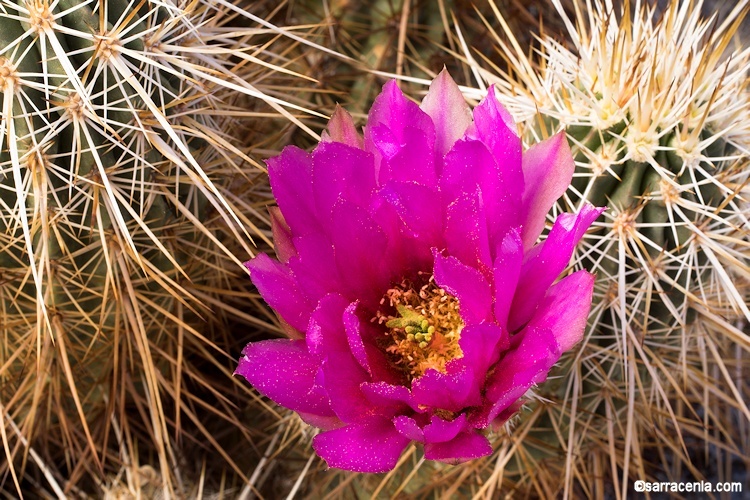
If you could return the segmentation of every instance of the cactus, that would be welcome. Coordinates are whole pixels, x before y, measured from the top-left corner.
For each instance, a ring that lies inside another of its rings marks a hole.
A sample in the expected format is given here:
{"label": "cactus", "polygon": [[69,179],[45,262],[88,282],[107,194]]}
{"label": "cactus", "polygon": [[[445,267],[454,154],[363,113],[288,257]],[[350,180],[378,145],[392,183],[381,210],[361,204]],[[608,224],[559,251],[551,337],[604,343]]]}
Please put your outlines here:
{"label": "cactus", "polygon": [[[278,52],[294,50],[304,36],[284,31],[233,2],[162,2],[117,0],[91,3],[72,0],[0,0],[0,92],[3,118],[0,133],[0,439],[0,484],[20,490],[30,467],[47,470],[46,481],[56,480],[69,491],[84,477],[98,480],[124,466],[137,466],[137,452],[154,451],[164,493],[179,491],[178,446],[185,427],[195,428],[212,446],[219,446],[195,415],[201,406],[199,391],[215,395],[233,385],[225,338],[206,338],[202,325],[232,314],[230,307],[221,307],[229,290],[250,293],[240,260],[253,255],[253,242],[267,241],[267,221],[253,206],[271,195],[258,179],[264,170],[250,149],[265,131],[260,147],[272,148],[274,135],[268,115],[282,116],[317,137],[297,116],[313,113],[283,100],[273,86],[286,79],[301,81]],[[211,416],[242,427],[221,400]],[[253,135],[241,127],[241,117],[258,113]],[[200,363],[211,365],[221,381],[202,375]],[[257,12],[265,7],[256,3],[246,6]],[[244,313],[260,326],[268,323]],[[188,395],[188,383],[200,390]]]}
{"label": "cactus", "polygon": [[490,31],[506,66],[466,51],[465,58],[483,85],[494,84],[503,102],[523,124],[522,133],[532,142],[565,127],[576,158],[576,176],[556,211],[566,211],[588,202],[610,206],[578,250],[573,263],[598,274],[587,343],[574,359],[569,359],[558,390],[540,395],[556,404],[539,403],[535,409],[543,414],[533,427],[522,421],[514,433],[527,431],[537,443],[519,447],[515,455],[538,465],[520,488],[544,487],[546,492],[599,496],[614,492],[626,497],[633,480],[660,477],[672,480],[704,479],[712,473],[695,465],[701,461],[730,463],[710,479],[730,480],[732,463],[747,455],[747,440],[735,438],[739,429],[746,429],[750,416],[746,383],[750,337],[744,327],[750,319],[750,228],[748,218],[750,127],[746,118],[750,107],[750,51],[734,38],[748,10],[748,1],[739,2],[723,19],[701,17],[702,1],[672,1],[662,10],[645,2],[615,6],[610,0],[574,1],[569,12],[560,0],[551,0],[566,27],[570,45],[542,36],[538,55],[526,56],[507,28]]}

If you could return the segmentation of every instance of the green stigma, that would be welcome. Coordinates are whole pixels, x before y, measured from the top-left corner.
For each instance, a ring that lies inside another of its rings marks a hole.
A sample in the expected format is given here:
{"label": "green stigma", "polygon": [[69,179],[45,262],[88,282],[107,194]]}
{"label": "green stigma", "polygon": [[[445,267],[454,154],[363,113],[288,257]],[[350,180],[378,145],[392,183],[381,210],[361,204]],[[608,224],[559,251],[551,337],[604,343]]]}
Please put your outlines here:
{"label": "green stigma", "polygon": [[464,356],[459,345],[460,333],[464,325],[459,313],[458,300],[434,283],[431,276],[425,285],[418,287],[407,280],[388,290],[381,302],[383,308],[374,319],[385,326],[387,330],[380,344],[394,367],[403,372],[409,381],[422,375],[429,369],[434,369],[442,373],[446,373],[446,365],[449,361]]}

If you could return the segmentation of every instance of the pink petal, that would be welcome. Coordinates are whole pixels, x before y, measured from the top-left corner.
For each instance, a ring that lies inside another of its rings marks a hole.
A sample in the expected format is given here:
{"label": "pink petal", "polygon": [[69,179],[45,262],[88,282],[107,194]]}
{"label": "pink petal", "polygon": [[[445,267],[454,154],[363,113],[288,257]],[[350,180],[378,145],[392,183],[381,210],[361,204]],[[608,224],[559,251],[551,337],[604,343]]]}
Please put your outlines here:
{"label": "pink petal", "polygon": [[415,400],[420,407],[458,412],[467,407],[479,405],[481,401],[480,384],[476,379],[472,370],[468,369],[462,369],[456,373],[442,373],[429,368],[423,375],[415,379],[412,383],[412,394]]}
{"label": "pink petal", "polygon": [[[367,124],[364,131],[365,149],[373,154],[375,158],[375,166],[376,178],[380,178],[381,154],[373,137],[373,133],[380,124],[389,130],[393,137],[388,143],[394,146],[405,144],[404,131],[408,126],[422,131],[430,143],[434,145],[435,131],[431,118],[419,108],[417,104],[407,99],[400,90],[396,82],[392,80],[383,85],[383,91],[376,98],[369,112]],[[379,131],[379,135],[383,137],[383,132]]]}
{"label": "pink petal", "polygon": [[464,356],[448,361],[445,374],[434,370],[428,370],[412,382],[411,394],[416,407],[422,410],[439,409],[458,412],[468,407],[476,406],[481,403],[481,391],[486,379],[488,369],[508,346],[507,333],[499,326],[487,323],[464,327],[461,333],[460,344]]}
{"label": "pink petal", "polygon": [[397,432],[392,421],[382,418],[363,423],[350,425],[318,434],[313,440],[313,448],[327,463],[329,467],[333,467],[356,472],[373,473],[379,473],[386,472],[394,468],[404,448],[409,444],[410,440]]}
{"label": "pink petal", "polygon": [[[523,179],[520,175],[521,164],[519,155],[516,159],[518,163],[515,167],[498,163],[493,153],[488,149],[488,145],[476,140],[464,139],[457,142],[445,158],[443,173],[439,181],[440,189],[445,204],[449,205],[463,196],[473,196],[478,190],[480,202],[475,206],[482,214],[482,218],[486,220],[486,229],[482,230],[487,234],[490,242],[490,249],[494,250],[499,241],[510,228],[517,226],[522,222],[521,218],[523,183]],[[491,266],[491,259],[487,259],[486,265]]]}
{"label": "pink petal", "polygon": [[364,396],[360,387],[363,382],[369,381],[369,375],[359,364],[351,352],[343,322],[344,312],[349,305],[340,295],[330,294],[322,299],[311,316],[307,334],[307,342],[312,355],[322,360],[322,384],[330,400],[331,407],[336,415],[343,421],[349,423],[358,422],[374,414],[378,411]]}
{"label": "pink petal", "polygon": [[480,323],[489,319],[491,314],[492,296],[489,284],[482,274],[474,268],[464,264],[454,257],[444,257],[433,248],[435,282],[442,288],[458,299],[461,317],[467,325]]}
{"label": "pink petal", "polygon": [[287,263],[289,259],[298,254],[293,244],[291,230],[285,220],[278,207],[269,207],[268,209],[270,218],[273,238],[277,257],[283,263]]}
{"label": "pink petal", "polygon": [[388,243],[385,233],[367,212],[349,202],[341,200],[334,206],[332,220],[334,253],[339,274],[345,279],[344,286],[352,300],[358,299],[366,304],[379,301],[391,281],[393,272],[389,267],[394,263],[385,258],[385,253]]}
{"label": "pink petal", "polygon": [[337,416],[322,416],[298,411],[297,413],[304,422],[311,426],[316,427],[322,430],[332,430],[341,427],[345,425]]}
{"label": "pink petal", "polygon": [[586,204],[577,215],[566,213],[559,215],[546,240],[536,246],[528,253],[522,268],[518,286],[514,297],[509,320],[509,328],[512,333],[520,328],[530,320],[539,303],[546,293],[547,289],[567,266],[575,246],[593,221],[603,212],[604,208],[597,208]]}
{"label": "pink petal", "polygon": [[507,407],[494,417],[489,426],[494,430],[499,431],[504,424],[516,413],[522,409],[523,405],[523,400],[517,400],[516,402]]}
{"label": "pink petal", "polygon": [[447,421],[436,415],[431,416],[431,423],[424,427],[424,438],[427,443],[435,443],[451,441],[466,427],[466,414],[462,413],[451,421]]}
{"label": "pink petal", "polygon": [[463,432],[450,441],[438,443],[429,443],[425,444],[425,458],[431,460],[436,460],[456,465],[469,460],[491,455],[493,450],[487,438],[475,431],[473,432]]}
{"label": "pink petal", "polygon": [[458,86],[445,68],[444,68],[432,82],[429,89],[420,106],[431,118],[435,126],[436,133],[435,150],[436,154],[441,157],[448,153],[456,141],[461,138],[472,121],[471,112]]}
{"label": "pink petal", "polygon": [[581,270],[566,277],[551,287],[539,307],[536,314],[529,324],[530,327],[536,327],[549,330],[554,333],[562,351],[567,351],[582,339],[591,305],[595,277],[586,271]]}
{"label": "pink petal", "polygon": [[298,411],[325,417],[332,417],[333,413],[325,394],[315,386],[315,375],[318,369],[318,363],[309,354],[303,340],[275,339],[251,343],[246,346],[235,373],[244,377],[261,393],[282,406]]}
{"label": "pink petal", "polygon": [[381,154],[381,162],[377,181],[382,185],[390,181],[403,182],[415,182],[430,187],[436,187],[437,181],[434,158],[434,131],[430,130],[429,134],[417,128],[410,126],[405,126],[398,137],[392,130],[383,125],[375,126],[371,131],[375,146]]}
{"label": "pink petal", "polygon": [[349,304],[340,294],[330,293],[321,299],[312,313],[306,335],[308,351],[316,358],[322,361],[328,352],[336,351],[341,352],[348,352],[349,348],[344,330],[343,319],[343,312]]}
{"label": "pink petal", "polygon": [[323,138],[322,142],[333,141],[345,144],[354,148],[363,149],[364,145],[363,139],[357,131],[356,127],[350,114],[337,104],[335,110],[330,119],[327,126],[328,134]]}
{"label": "pink petal", "polygon": [[497,251],[493,269],[495,302],[494,307],[495,319],[502,327],[507,327],[509,312],[520,274],[523,258],[523,246],[518,228],[514,228],[506,235]]}
{"label": "pink petal", "polygon": [[451,360],[446,367],[446,374],[430,370],[413,382],[412,392],[417,403],[425,408],[444,409],[452,411],[460,411],[465,408],[480,405],[482,400],[481,395],[490,367],[495,364],[509,346],[508,333],[499,324],[483,323],[463,328],[459,342],[464,357]]}
{"label": "pink petal", "polygon": [[383,125],[390,129],[398,141],[403,142],[403,134],[407,126],[421,130],[434,141],[434,131],[435,127],[430,116],[420,109],[418,105],[406,98],[399,88],[395,80],[391,80],[384,85],[381,93],[376,98],[369,112],[365,135],[366,142],[369,131],[379,125]]}
{"label": "pink petal", "polygon": [[533,327],[527,327],[520,334],[522,338],[519,346],[504,357],[496,366],[486,383],[485,397],[492,405],[483,422],[472,422],[478,427],[485,427],[501,413],[512,405],[534,385],[543,382],[546,378],[549,370],[559,358],[562,352],[553,333],[549,330]]}
{"label": "pink petal", "polygon": [[477,385],[483,385],[489,369],[501,356],[510,344],[508,331],[498,324],[488,322],[480,324],[465,326],[461,332],[459,343],[464,356],[449,362],[447,368],[448,373],[454,373],[461,368],[473,373]]}
{"label": "pink petal", "polygon": [[[362,340],[364,348],[368,372],[373,380],[381,381],[388,384],[399,384],[403,382],[402,374],[393,367],[383,350],[378,345],[378,341],[385,335],[381,326],[362,319],[358,313],[357,317],[358,323],[358,335]],[[344,320],[348,326],[347,314],[345,313]],[[370,314],[362,312],[361,314]],[[349,343],[356,342],[356,340]]]}
{"label": "pink petal", "polygon": [[424,433],[417,423],[413,418],[406,416],[398,416],[392,420],[395,428],[399,433],[411,441],[424,442],[425,440]]}
{"label": "pink petal", "polygon": [[428,249],[434,246],[442,246],[442,235],[444,224],[443,208],[438,194],[432,189],[420,184],[412,183],[389,182],[378,191],[378,196],[393,209],[401,221],[408,235],[416,240],[414,244],[422,245]]}
{"label": "pink petal", "polygon": [[526,217],[523,223],[523,241],[525,250],[531,248],[536,241],[544,227],[546,216],[550,209],[558,198],[565,192],[571,181],[575,167],[572,154],[563,131],[552,137],[534,145],[523,153],[523,168],[525,183],[523,201]]}
{"label": "pink petal", "polygon": [[505,183],[515,192],[520,194],[524,192],[524,179],[522,167],[522,144],[515,124],[510,114],[498,101],[495,93],[494,86],[490,86],[487,97],[473,110],[474,127],[467,132],[467,137],[478,138],[488,147],[501,171]]}
{"label": "pink petal", "polygon": [[402,385],[398,385],[381,381],[373,382],[363,383],[361,387],[363,392],[369,401],[374,405],[380,407],[391,407],[395,410],[401,411],[409,407],[415,411],[421,411],[408,388]]}
{"label": "pink petal", "polygon": [[306,291],[310,297],[321,297],[327,294],[341,290],[343,280],[339,274],[335,259],[333,244],[327,235],[319,233],[313,233],[297,237],[293,241],[298,255],[290,259],[287,264],[293,273],[301,289]]}
{"label": "pink petal", "polygon": [[490,269],[491,263],[490,244],[487,229],[487,222],[482,205],[482,196],[479,188],[463,194],[447,207],[444,234],[447,249],[450,254],[466,264],[484,271]]}
{"label": "pink petal", "polygon": [[267,160],[269,175],[269,179],[274,197],[288,225],[295,236],[315,232],[319,232],[321,228],[314,203],[312,184],[312,158],[310,154],[294,146],[287,146],[280,155]]}
{"label": "pink petal", "polygon": [[348,344],[353,355],[362,368],[366,370],[371,377],[372,375],[372,370],[369,365],[366,348],[360,332],[360,322],[355,313],[357,303],[355,302],[348,305],[344,311],[343,318]]}
{"label": "pink petal", "polygon": [[313,160],[312,173],[313,191],[317,212],[325,229],[330,230],[331,215],[334,205],[340,200],[345,200],[359,207],[366,208],[370,205],[370,201],[375,189],[375,180],[372,155],[361,150],[339,143],[330,142],[321,144],[313,151]]}
{"label": "pink petal", "polygon": [[264,300],[287,322],[296,329],[302,331],[306,329],[313,306],[302,291],[288,267],[262,253],[244,264],[250,272],[250,277],[253,283],[257,288]]}
{"label": "pink petal", "polygon": [[379,408],[371,404],[364,396],[361,389],[362,383],[369,378],[350,353],[340,352],[328,352],[325,357],[322,365],[323,379],[323,384],[330,400],[331,407],[336,416],[346,423],[358,423],[376,415],[393,416],[389,408]]}

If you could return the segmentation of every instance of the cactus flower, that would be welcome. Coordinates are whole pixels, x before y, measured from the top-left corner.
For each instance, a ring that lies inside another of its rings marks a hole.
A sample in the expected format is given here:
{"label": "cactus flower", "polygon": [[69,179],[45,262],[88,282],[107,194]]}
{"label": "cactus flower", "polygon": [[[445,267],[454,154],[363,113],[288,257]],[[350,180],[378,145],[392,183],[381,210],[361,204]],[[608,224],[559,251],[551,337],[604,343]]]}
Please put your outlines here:
{"label": "cactus flower", "polygon": [[310,154],[291,145],[268,161],[271,188],[279,206],[270,210],[278,260],[260,253],[246,265],[262,297],[278,313],[291,338],[249,343],[236,370],[262,394],[299,414],[304,421],[322,430],[313,438],[313,448],[331,467],[373,473],[391,470],[411,441],[423,442],[425,458],[454,464],[493,453],[485,431],[502,424],[519,409],[526,391],[543,380],[560,355],[581,340],[592,300],[593,276],[582,270],[556,281],[568,265],[574,247],[603,209],[585,205],[578,214],[560,214],[543,242],[537,243],[548,211],[569,185],[575,167],[563,133],[523,150],[513,119],[497,100],[493,88],[472,113],[455,83],[445,70],[433,82],[420,106],[406,99],[392,80],[374,102],[362,137],[345,111],[337,109],[319,145]]}

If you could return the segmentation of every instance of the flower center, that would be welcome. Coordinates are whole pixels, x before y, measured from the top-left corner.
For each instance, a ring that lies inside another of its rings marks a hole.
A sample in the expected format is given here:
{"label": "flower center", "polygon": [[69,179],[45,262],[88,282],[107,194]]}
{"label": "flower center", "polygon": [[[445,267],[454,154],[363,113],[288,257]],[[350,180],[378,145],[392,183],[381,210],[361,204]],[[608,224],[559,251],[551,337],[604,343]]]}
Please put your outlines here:
{"label": "flower center", "polygon": [[459,314],[459,305],[457,299],[435,284],[434,280],[432,275],[422,287],[406,279],[387,291],[381,302],[385,309],[378,312],[375,319],[388,329],[380,342],[380,346],[385,352],[392,364],[403,373],[409,381],[421,376],[429,369],[434,369],[442,373],[446,372],[446,365],[450,360],[463,357],[463,353],[459,345],[460,334],[464,324]]}

